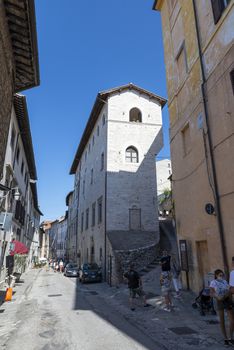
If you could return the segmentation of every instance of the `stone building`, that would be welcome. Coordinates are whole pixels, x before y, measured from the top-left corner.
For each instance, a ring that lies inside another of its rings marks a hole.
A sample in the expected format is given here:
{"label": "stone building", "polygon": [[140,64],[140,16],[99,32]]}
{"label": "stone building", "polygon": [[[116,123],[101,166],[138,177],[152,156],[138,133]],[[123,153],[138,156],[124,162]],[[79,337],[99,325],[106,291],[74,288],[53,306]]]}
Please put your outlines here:
{"label": "stone building", "polygon": [[160,160],[156,160],[156,175],[157,187],[158,205],[159,215],[163,217],[166,217],[171,216],[172,207],[171,194],[171,163],[170,159],[164,159]]}
{"label": "stone building", "polygon": [[159,197],[163,192],[165,189],[169,189],[171,188],[170,179],[169,180],[171,173],[171,163],[170,159],[164,159],[160,160],[157,160],[156,163],[156,172],[157,188],[157,192]]}
{"label": "stone building", "polygon": [[23,1],[14,0],[8,1],[0,0],[0,83],[0,124],[1,128],[0,135],[0,179],[1,181],[5,155],[13,101],[13,97],[14,93],[39,85],[39,73],[37,47],[36,26],[34,4],[34,0],[21,0]]}
{"label": "stone building", "polygon": [[153,6],[155,10],[161,11],[168,94],[168,105],[170,116],[170,137],[172,168],[173,195],[175,202],[176,224],[179,240],[185,240],[181,248],[187,249],[188,260],[186,263],[186,250],[182,252],[183,264],[188,271],[188,280],[192,289],[197,291],[203,286],[206,274],[216,268],[223,268],[227,274],[233,254],[234,238],[234,216],[233,212],[234,202],[234,166],[233,161],[234,139],[234,32],[234,0],[156,0]]}
{"label": "stone building", "polygon": [[43,221],[40,225],[39,246],[40,252],[39,257],[42,258],[49,258],[49,230],[51,227],[51,223],[53,222],[48,220],[47,221]]}
{"label": "stone building", "polygon": [[76,217],[78,216],[77,209],[77,194],[76,192],[76,197],[75,199],[74,192],[75,191],[70,191],[66,197],[66,204],[68,208],[67,223],[66,245],[66,259],[70,261],[77,262],[77,231],[78,218]]}
{"label": "stone building", "polygon": [[67,226],[67,213],[68,215],[67,211],[66,214],[58,219],[58,224],[57,222],[58,227],[57,231],[56,250],[57,258],[60,259],[65,260],[66,254],[66,244]]}
{"label": "stone building", "polygon": [[51,225],[49,229],[48,228],[49,242],[49,258],[57,259],[57,242],[58,224],[58,220],[55,220],[51,222]]}
{"label": "stone building", "polygon": [[156,247],[159,237],[157,209],[155,158],[163,145],[161,108],[165,105],[166,100],[152,93],[130,83],[126,85],[111,89],[98,94],[82,137],[69,174],[75,174],[74,196],[78,198],[78,249],[79,263],[90,262],[95,262],[102,266],[105,278],[111,283],[117,283],[126,265],[131,261],[135,261],[138,268],[142,267],[155,258],[156,252]]}
{"label": "stone building", "polygon": [[[8,213],[11,217],[9,228],[0,229],[0,275],[2,279],[5,275],[5,259],[8,254],[11,240],[14,239],[23,243],[29,248],[28,261],[28,265],[31,265],[34,257],[38,257],[39,235],[39,227],[41,212],[38,205],[37,188],[36,183],[37,177],[31,133],[26,101],[26,97],[15,93],[14,100],[14,104],[11,115],[5,156],[3,170],[2,182],[8,191],[0,191],[0,212],[2,216]],[[18,193],[17,199],[14,194]]]}

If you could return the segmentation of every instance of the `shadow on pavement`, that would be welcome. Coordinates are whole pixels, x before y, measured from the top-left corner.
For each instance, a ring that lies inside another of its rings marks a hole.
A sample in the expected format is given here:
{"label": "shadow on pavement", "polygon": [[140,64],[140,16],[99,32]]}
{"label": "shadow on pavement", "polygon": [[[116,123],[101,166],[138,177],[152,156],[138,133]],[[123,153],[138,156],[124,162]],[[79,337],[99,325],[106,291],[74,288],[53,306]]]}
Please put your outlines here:
{"label": "shadow on pavement", "polygon": [[107,302],[100,298],[99,292],[91,290],[92,283],[85,284],[81,284],[77,278],[76,283],[76,290],[74,304],[73,309],[79,311],[77,310],[82,310],[91,311],[104,320],[112,325],[120,331],[130,337],[135,341],[142,345],[145,349],[152,350],[168,350],[164,345],[151,338],[138,328],[136,324],[135,324],[127,318],[116,312],[109,306]]}

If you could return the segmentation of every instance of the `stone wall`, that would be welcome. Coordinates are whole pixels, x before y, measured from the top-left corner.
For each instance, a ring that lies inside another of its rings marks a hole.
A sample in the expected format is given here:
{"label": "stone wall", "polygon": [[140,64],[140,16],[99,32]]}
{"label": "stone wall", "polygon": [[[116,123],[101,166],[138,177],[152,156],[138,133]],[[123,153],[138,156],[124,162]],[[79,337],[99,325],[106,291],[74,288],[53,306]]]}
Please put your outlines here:
{"label": "stone wall", "polygon": [[140,271],[149,264],[154,261],[158,254],[158,245],[156,244],[151,246],[137,249],[136,250],[122,251],[113,251],[112,274],[112,284],[117,285],[123,281],[123,272],[127,271],[130,263],[134,263],[134,267],[136,271]]}
{"label": "stone wall", "polygon": [[12,104],[13,94],[13,64],[12,51],[6,19],[5,17],[4,4],[3,0],[0,0],[0,180],[2,176],[7,140],[10,121]]}

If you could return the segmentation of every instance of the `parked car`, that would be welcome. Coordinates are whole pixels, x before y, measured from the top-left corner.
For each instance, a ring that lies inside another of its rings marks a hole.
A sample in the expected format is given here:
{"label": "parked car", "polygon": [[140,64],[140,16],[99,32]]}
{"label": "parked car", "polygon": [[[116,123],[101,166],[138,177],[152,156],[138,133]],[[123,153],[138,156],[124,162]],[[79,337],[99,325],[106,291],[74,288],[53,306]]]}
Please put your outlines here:
{"label": "parked car", "polygon": [[78,277],[79,273],[78,274],[79,270],[78,265],[74,263],[70,263],[66,264],[66,265],[64,269],[64,276],[71,277]]}
{"label": "parked car", "polygon": [[101,282],[102,280],[102,275],[101,268],[95,263],[84,263],[79,270],[79,280],[81,283],[90,282]]}

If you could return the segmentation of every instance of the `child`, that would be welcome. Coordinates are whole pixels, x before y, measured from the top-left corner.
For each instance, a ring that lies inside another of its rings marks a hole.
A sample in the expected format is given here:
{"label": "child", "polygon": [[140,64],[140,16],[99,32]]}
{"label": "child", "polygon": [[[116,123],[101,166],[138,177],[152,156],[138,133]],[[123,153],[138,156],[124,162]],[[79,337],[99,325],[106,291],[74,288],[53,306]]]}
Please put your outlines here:
{"label": "child", "polygon": [[160,280],[162,296],[164,297],[165,303],[166,306],[165,306],[164,310],[170,312],[171,310],[172,304],[170,295],[171,279],[170,272],[168,271],[164,271],[161,273]]}

